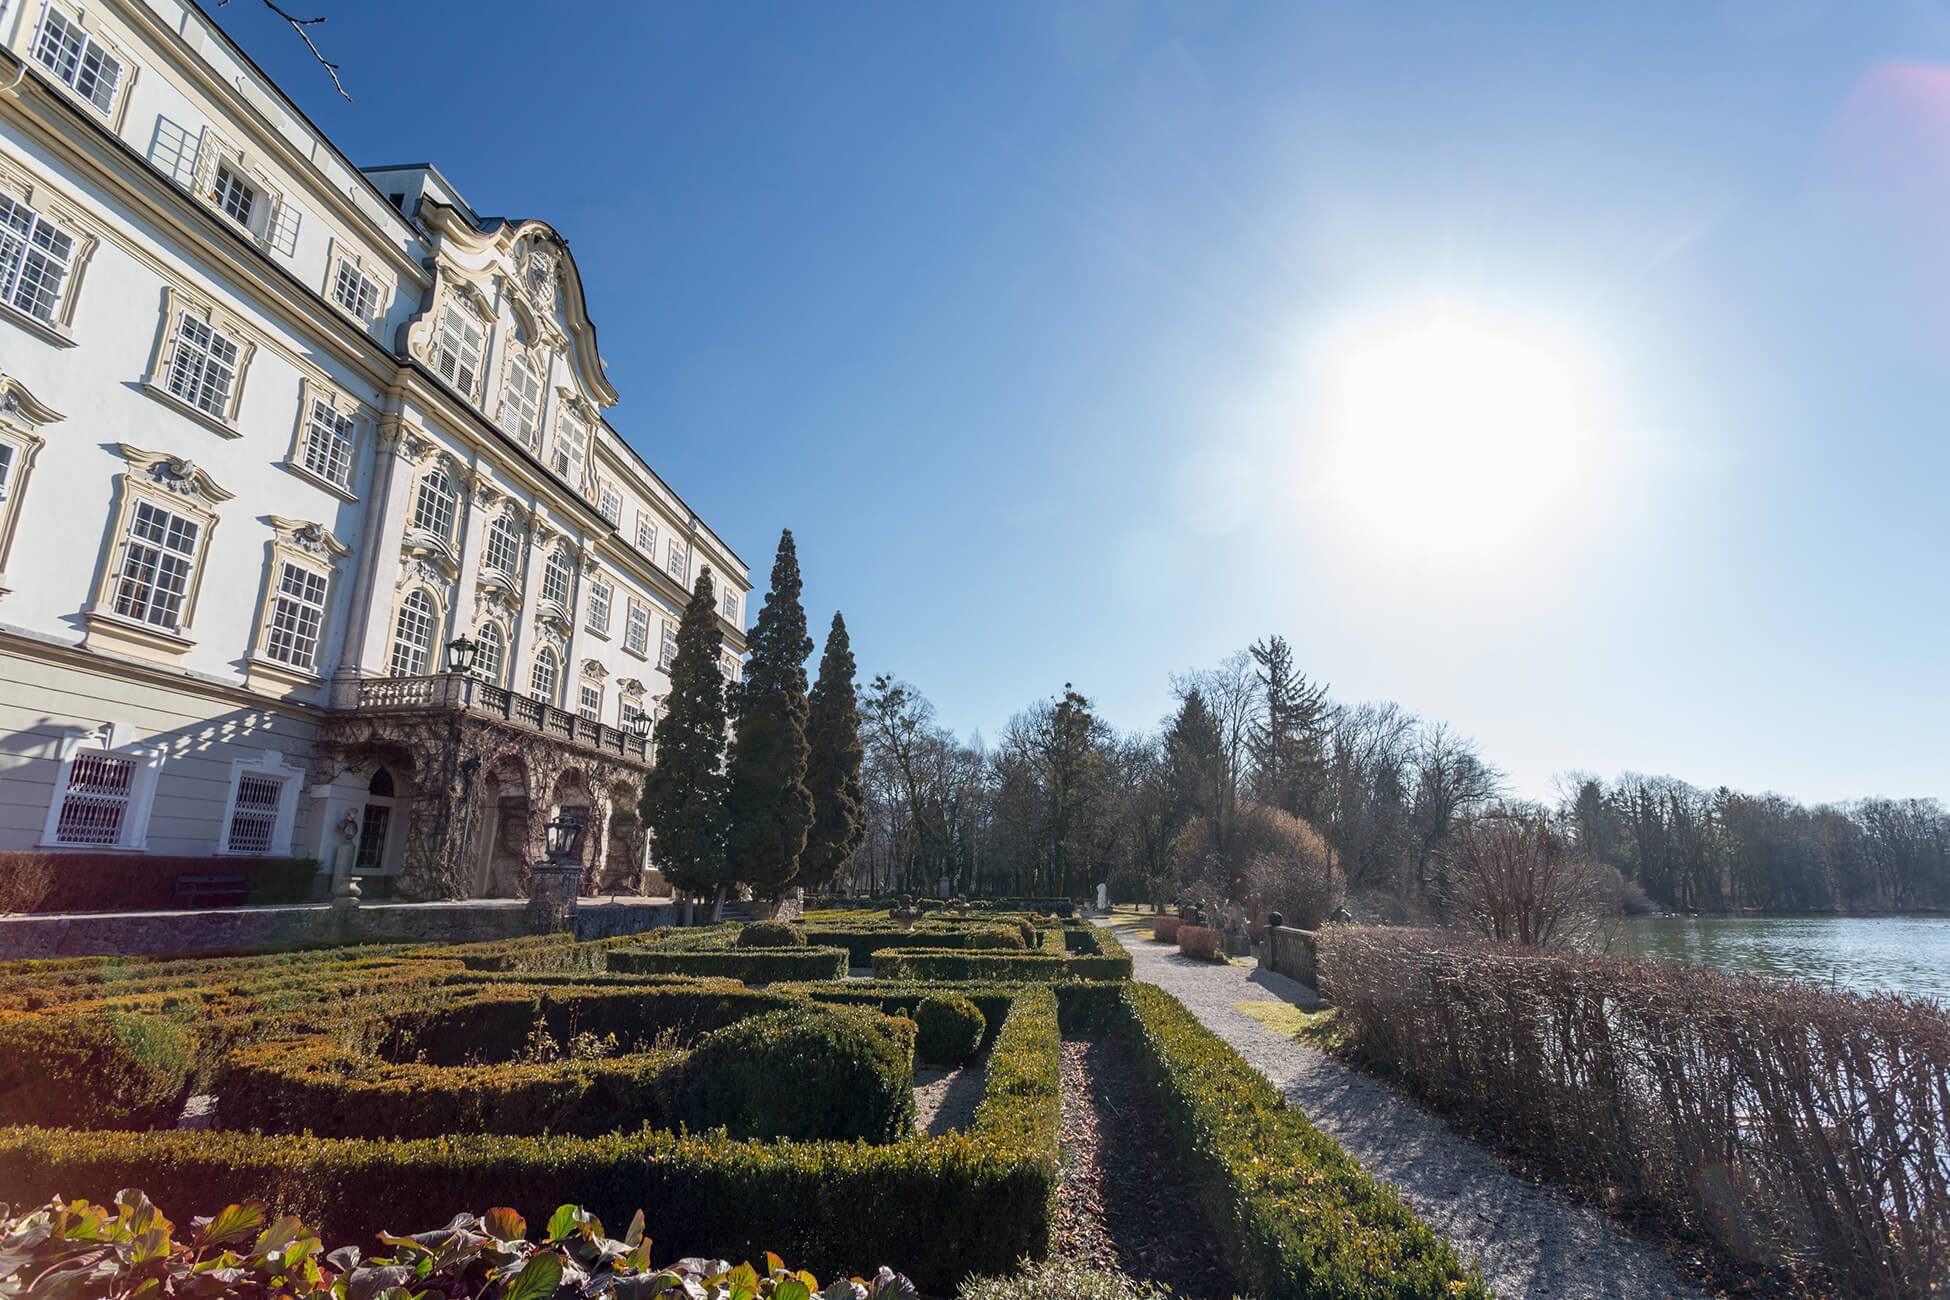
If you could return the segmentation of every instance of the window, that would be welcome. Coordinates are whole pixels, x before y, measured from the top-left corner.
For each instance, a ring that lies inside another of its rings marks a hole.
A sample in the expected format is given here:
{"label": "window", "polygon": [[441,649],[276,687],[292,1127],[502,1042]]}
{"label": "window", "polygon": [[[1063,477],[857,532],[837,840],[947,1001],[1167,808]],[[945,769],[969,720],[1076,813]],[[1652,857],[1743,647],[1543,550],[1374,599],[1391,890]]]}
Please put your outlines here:
{"label": "window", "polygon": [[417,677],[426,675],[430,661],[437,613],[431,597],[423,590],[416,588],[408,593],[401,605],[396,622],[394,642],[390,663],[391,675],[397,677]]}
{"label": "window", "polygon": [[721,674],[728,682],[736,683],[741,679],[741,663],[738,658],[729,654],[721,656],[720,668]]}
{"label": "window", "polygon": [[501,686],[505,652],[504,638],[498,624],[488,622],[481,627],[476,637],[477,645],[475,668],[478,675],[493,685]]}
{"label": "window", "polygon": [[54,843],[76,845],[114,845],[121,844],[138,765],[133,758],[104,752],[81,751],[73,756],[60,797],[60,806],[53,837]]}
{"label": "window", "polygon": [[181,622],[182,605],[194,566],[200,527],[196,522],[145,500],[137,501],[131,519],[113,605],[115,613],[173,631]]}
{"label": "window", "polygon": [[325,400],[314,398],[306,428],[303,450],[303,462],[307,470],[337,487],[349,491],[351,487],[354,450],[355,423],[351,416],[334,410]]}
{"label": "window", "polygon": [[476,389],[483,342],[483,331],[456,305],[448,304],[443,315],[436,365],[439,376],[461,392],[471,397]]}
{"label": "window", "polygon": [[501,515],[489,525],[484,557],[487,567],[511,578],[517,578],[520,572],[521,542],[518,527],[508,515]]}
{"label": "window", "polygon": [[236,374],[239,351],[237,343],[186,312],[180,315],[178,332],[165,383],[170,394],[219,419],[226,418]]}
{"label": "window", "polygon": [[351,314],[363,321],[370,321],[377,315],[379,302],[379,286],[348,259],[342,259],[339,263],[332,294],[334,301]]}
{"label": "window", "polygon": [[607,633],[609,628],[612,588],[606,583],[592,580],[589,591],[587,617],[588,625],[597,631]]}
{"label": "window", "polygon": [[11,482],[11,475],[15,451],[14,445],[0,440],[0,503],[7,499]]}
{"label": "window", "polygon": [[571,578],[569,562],[563,551],[557,550],[550,553],[545,563],[541,587],[541,597],[565,609],[569,606]]}
{"label": "window", "polygon": [[603,518],[613,526],[620,522],[621,502],[618,494],[608,483],[602,483],[599,492],[599,512]]}
{"label": "window", "polygon": [[50,7],[33,53],[35,58],[58,78],[105,114],[111,109],[122,72],[121,62],[82,30],[79,25]]}
{"label": "window", "polygon": [[416,500],[412,526],[445,541],[450,541],[457,505],[456,494],[444,470],[436,468],[428,472],[421,480]]}
{"label": "window", "polygon": [[593,722],[600,722],[602,703],[602,688],[598,685],[585,681],[580,684],[578,711],[579,716]]}
{"label": "window", "polygon": [[263,855],[272,851],[285,782],[259,773],[239,773],[224,850],[230,853]]}
{"label": "window", "polygon": [[510,364],[504,404],[503,423],[526,444],[532,447],[540,427],[541,384],[531,363],[525,357],[516,357]]}
{"label": "window", "polygon": [[628,609],[625,644],[627,648],[639,654],[646,654],[649,625],[649,613],[645,607],[631,600]]}
{"label": "window", "polygon": [[44,321],[53,322],[60,293],[68,275],[74,249],[73,240],[19,201],[0,195],[0,300]]}
{"label": "window", "polygon": [[566,415],[560,420],[555,446],[553,465],[556,473],[573,487],[580,489],[582,483],[587,446],[588,430],[580,421]]}
{"label": "window", "polygon": [[680,584],[686,582],[687,558],[679,542],[674,538],[669,541],[666,566],[668,571]]}
{"label": "window", "polygon": [[662,642],[660,658],[660,666],[667,669],[673,664],[677,651],[677,635],[675,626],[668,620],[662,620]]}
{"label": "window", "polygon": [[387,845],[395,802],[395,784],[389,772],[382,767],[377,770],[369,783],[367,800],[362,810],[358,846],[353,866],[355,871],[379,871],[384,869]]}
{"label": "window", "polygon": [[553,651],[544,646],[537,654],[531,672],[531,694],[537,699],[550,704],[554,702],[558,677],[558,665]]}
{"label": "window", "polygon": [[272,659],[309,671],[316,667],[318,645],[323,624],[327,582],[324,575],[287,561],[282,563],[277,590],[273,599],[270,626],[265,652]]}
{"label": "window", "polygon": [[636,518],[636,548],[654,562],[656,554],[657,526],[649,512],[638,510]]}
{"label": "window", "polygon": [[634,721],[643,715],[643,710],[639,704],[624,700],[619,707],[619,728],[628,733],[634,734]]}
{"label": "window", "polygon": [[734,591],[728,589],[725,593],[723,601],[723,609],[724,617],[735,624],[739,619],[739,595]]}
{"label": "window", "polygon": [[238,176],[229,163],[219,163],[211,194],[212,202],[239,224],[249,229],[258,198],[256,189]]}

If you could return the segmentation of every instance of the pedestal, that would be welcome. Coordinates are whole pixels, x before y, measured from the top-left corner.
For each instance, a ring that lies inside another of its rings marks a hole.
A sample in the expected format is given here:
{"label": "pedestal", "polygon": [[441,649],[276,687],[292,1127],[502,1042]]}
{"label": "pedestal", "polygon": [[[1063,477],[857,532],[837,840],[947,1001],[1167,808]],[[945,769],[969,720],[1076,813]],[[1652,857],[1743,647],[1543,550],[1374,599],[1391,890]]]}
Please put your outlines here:
{"label": "pedestal", "polygon": [[550,933],[574,929],[578,905],[582,867],[574,861],[565,863],[544,862],[533,865],[531,891],[527,911],[528,931],[533,934]]}

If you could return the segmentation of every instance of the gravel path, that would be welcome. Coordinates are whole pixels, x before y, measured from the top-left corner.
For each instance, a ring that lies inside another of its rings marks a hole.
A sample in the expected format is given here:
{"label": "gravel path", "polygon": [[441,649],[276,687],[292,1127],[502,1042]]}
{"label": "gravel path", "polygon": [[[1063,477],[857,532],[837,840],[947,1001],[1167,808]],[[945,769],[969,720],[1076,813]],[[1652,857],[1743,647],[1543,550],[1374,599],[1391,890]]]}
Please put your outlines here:
{"label": "gravel path", "polygon": [[1136,976],[1173,994],[1284,1092],[1289,1102],[1376,1174],[1393,1184],[1427,1222],[1444,1234],[1464,1257],[1477,1262],[1495,1293],[1506,1300],[1589,1300],[1700,1297],[1705,1294],[1679,1280],[1670,1262],[1654,1247],[1630,1236],[1598,1210],[1577,1206],[1551,1191],[1522,1181],[1485,1149],[1450,1130],[1440,1118],[1376,1081],[1265,1027],[1231,1005],[1243,1001],[1287,1001],[1309,1009],[1318,1003],[1311,990],[1285,977],[1247,965],[1218,966],[1187,961],[1172,948],[1139,935],[1119,931],[1135,962]]}

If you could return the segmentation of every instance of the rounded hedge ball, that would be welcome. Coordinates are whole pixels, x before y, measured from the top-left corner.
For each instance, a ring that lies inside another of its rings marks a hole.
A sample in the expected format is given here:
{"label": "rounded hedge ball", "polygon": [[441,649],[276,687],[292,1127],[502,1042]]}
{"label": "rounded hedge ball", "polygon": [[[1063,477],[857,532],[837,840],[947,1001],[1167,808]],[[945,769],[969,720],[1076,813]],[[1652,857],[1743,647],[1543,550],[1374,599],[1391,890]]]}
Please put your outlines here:
{"label": "rounded hedge ball", "polygon": [[724,1126],[735,1139],[836,1140],[894,1141],[912,1133],[915,1113],[913,1091],[914,1022],[861,1008],[810,1005],[753,1016],[705,1036],[686,1063],[676,1110],[679,1118],[694,1132]]}
{"label": "rounded hedge ball", "polygon": [[930,995],[920,1000],[915,1012],[917,1031],[915,1052],[917,1059],[933,1064],[958,1065],[971,1058],[979,1046],[986,1031],[986,1019],[978,1007],[967,998],[957,995]]}
{"label": "rounded hedge ball", "polygon": [[736,946],[743,948],[804,948],[809,943],[803,930],[784,922],[772,921],[758,921],[746,924],[737,937]]}

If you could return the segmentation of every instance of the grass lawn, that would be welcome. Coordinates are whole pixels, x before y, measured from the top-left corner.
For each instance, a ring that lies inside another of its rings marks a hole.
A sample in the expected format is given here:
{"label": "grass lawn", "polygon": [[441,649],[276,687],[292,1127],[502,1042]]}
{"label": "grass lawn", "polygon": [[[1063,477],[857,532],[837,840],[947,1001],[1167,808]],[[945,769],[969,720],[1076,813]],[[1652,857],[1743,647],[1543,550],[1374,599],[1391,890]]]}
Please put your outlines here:
{"label": "grass lawn", "polygon": [[1343,1044],[1347,1033],[1338,1023],[1336,1007],[1308,1012],[1288,1002],[1242,1001],[1231,1004],[1235,1009],[1258,1021],[1269,1030],[1324,1051],[1330,1051]]}

